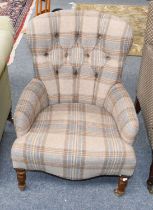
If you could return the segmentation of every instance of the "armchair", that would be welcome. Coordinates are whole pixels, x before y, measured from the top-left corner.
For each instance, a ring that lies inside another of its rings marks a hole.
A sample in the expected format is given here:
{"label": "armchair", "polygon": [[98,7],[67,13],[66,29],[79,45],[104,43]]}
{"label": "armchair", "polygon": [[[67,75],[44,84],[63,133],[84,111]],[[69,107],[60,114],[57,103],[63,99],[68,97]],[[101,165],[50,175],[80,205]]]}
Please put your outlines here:
{"label": "armchair", "polygon": [[152,49],[153,43],[153,26],[152,28],[153,22],[153,2],[152,0],[149,4],[148,18],[146,27],[145,38],[145,39],[142,58],[140,72],[137,89],[137,97],[135,102],[136,112],[139,113],[142,109],[142,113],[144,118],[145,125],[147,130],[148,138],[149,139],[152,151],[152,160],[151,162],[149,176],[147,181],[147,185],[149,192],[153,194],[153,110],[153,60],[153,47]]}
{"label": "armchair", "polygon": [[13,37],[14,31],[12,26],[11,21],[8,17],[4,16],[0,16],[0,141],[5,127],[6,121],[7,119],[11,121],[12,121],[11,110],[11,96],[9,79],[7,65],[8,60],[13,46],[13,41],[14,43]]}
{"label": "armchair", "polygon": [[50,173],[63,178],[74,180],[80,180],[103,175],[115,175],[119,176],[118,188],[114,191],[118,195],[124,194],[128,179],[133,173],[136,163],[135,153],[132,145],[138,130],[138,122],[134,107],[128,94],[121,83],[122,66],[132,42],[132,31],[128,24],[122,20],[114,16],[94,11],[59,11],[54,13],[44,14],[34,18],[30,23],[27,30],[27,37],[33,57],[34,66],[36,78],[31,81],[24,90],[18,103],[15,114],[15,124],[17,136],[12,148],[12,157],[13,165],[17,173],[18,185],[21,191],[25,188],[26,170],[38,170]]}

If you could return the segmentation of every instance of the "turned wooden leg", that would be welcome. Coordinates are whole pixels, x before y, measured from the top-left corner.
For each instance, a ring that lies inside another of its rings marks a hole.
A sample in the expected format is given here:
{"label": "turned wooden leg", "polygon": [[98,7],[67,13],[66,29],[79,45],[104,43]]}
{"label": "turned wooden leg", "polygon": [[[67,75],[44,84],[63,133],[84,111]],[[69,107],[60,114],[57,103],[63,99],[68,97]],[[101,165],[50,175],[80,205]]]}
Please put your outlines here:
{"label": "turned wooden leg", "polygon": [[137,114],[141,111],[141,107],[138,99],[136,96],[135,103],[135,109]]}
{"label": "turned wooden leg", "polygon": [[114,191],[115,195],[120,196],[122,196],[125,192],[126,187],[128,183],[128,177],[124,176],[120,176],[118,181],[118,185],[116,189]]}
{"label": "turned wooden leg", "polygon": [[[152,164],[151,162],[150,170],[149,177],[147,181],[147,187],[150,193],[153,194],[153,158],[152,160]],[[153,152],[152,151],[152,153],[153,153]]]}
{"label": "turned wooden leg", "polygon": [[11,122],[12,123],[14,123],[12,115],[12,110],[10,110],[7,120]]}
{"label": "turned wooden leg", "polygon": [[26,186],[26,181],[25,183],[26,179],[26,173],[25,169],[15,169],[17,174],[18,186],[21,191],[23,191],[24,190]]}

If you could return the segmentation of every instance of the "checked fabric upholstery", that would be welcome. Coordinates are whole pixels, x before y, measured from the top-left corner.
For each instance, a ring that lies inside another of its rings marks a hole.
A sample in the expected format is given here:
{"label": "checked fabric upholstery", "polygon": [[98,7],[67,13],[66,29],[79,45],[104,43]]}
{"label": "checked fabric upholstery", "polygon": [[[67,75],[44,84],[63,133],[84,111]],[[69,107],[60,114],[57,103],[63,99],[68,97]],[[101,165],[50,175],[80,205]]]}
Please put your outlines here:
{"label": "checked fabric upholstery", "polygon": [[65,178],[75,180],[85,179],[96,176],[103,175],[123,175],[132,176],[136,162],[135,153],[132,145],[138,130],[138,123],[133,104],[127,92],[121,84],[121,79],[123,64],[132,42],[132,33],[131,29],[127,23],[117,17],[95,11],[60,11],[54,13],[46,14],[36,17],[31,21],[27,30],[27,37],[32,54],[35,72],[36,77],[27,85],[22,94],[17,105],[15,115],[15,124],[17,136],[12,148],[12,159],[14,168],[22,168],[28,170],[41,170]]}
{"label": "checked fabric upholstery", "polygon": [[145,41],[144,45],[143,54],[140,71],[138,83],[137,92],[137,96],[139,100],[145,123],[146,126],[149,139],[152,148],[153,150],[153,107],[153,75],[152,71],[153,65],[153,58],[152,60],[153,54],[153,47],[152,49],[153,41],[153,26],[152,28],[153,20],[153,4],[152,0],[149,4],[149,7],[148,16],[145,34]]}

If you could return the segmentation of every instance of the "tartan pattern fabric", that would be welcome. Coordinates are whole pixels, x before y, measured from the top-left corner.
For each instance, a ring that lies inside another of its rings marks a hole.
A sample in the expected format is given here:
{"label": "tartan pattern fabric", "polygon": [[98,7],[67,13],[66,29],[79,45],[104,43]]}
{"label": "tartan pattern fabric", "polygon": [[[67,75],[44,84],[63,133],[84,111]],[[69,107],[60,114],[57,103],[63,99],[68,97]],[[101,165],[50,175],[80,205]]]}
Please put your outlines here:
{"label": "tartan pattern fabric", "polygon": [[125,89],[121,83],[117,83],[111,88],[107,96],[105,101],[104,106],[109,113],[111,113],[114,119],[115,120],[122,139],[124,139],[127,143],[132,145],[134,141],[134,139],[138,131],[139,125],[138,120],[136,115],[134,106],[132,101],[130,98],[128,93]]}
{"label": "tartan pattern fabric", "polygon": [[46,89],[41,81],[37,79],[33,79],[27,86],[24,90],[20,98],[20,100],[18,104],[17,105],[16,110],[14,116],[14,120],[16,129],[17,137],[18,137],[22,136],[28,132],[34,122],[34,121],[37,116],[43,109],[49,105],[48,98],[47,94]]}
{"label": "tartan pattern fabric", "polygon": [[152,149],[153,149],[153,114],[152,110],[153,104],[153,75],[152,71],[153,63],[152,57],[153,53],[152,45],[145,45],[143,51],[143,55],[141,65],[140,73],[138,83],[137,91],[137,95],[141,108],[147,132]]}
{"label": "tartan pattern fabric", "polygon": [[132,31],[128,24],[117,17],[95,11],[61,11],[51,14],[47,14],[34,18],[27,29],[27,36],[33,56],[34,66],[37,77],[42,80],[46,88],[49,98],[49,104],[73,102],[92,104],[102,106],[106,96],[111,86],[121,79],[122,67],[124,59],[127,54],[132,43]]}
{"label": "tartan pattern fabric", "polygon": [[152,49],[153,41],[153,26],[152,28],[153,20],[153,4],[152,0],[149,4],[149,9],[147,22],[145,36],[145,41],[143,50],[143,54],[141,64],[139,77],[138,82],[137,93],[137,97],[140,103],[141,108],[144,119],[145,124],[147,131],[147,132],[152,149],[153,149],[153,107],[153,61],[152,56],[153,58],[153,47]]}
{"label": "tartan pattern fabric", "polygon": [[128,52],[132,42],[132,31],[128,24],[114,16],[94,11],[61,11],[56,13],[46,14],[36,17],[31,21],[27,30],[27,36],[33,57],[34,66],[37,79],[32,80],[27,86],[23,92],[17,106],[15,114],[15,125],[17,133],[17,138],[12,147],[12,159],[14,168],[21,168],[31,170],[41,170],[62,177],[76,180],[88,178],[101,175],[123,175],[132,176],[136,162],[135,154],[132,145],[138,129],[138,123],[134,108],[128,94],[120,83],[124,58]]}
{"label": "tartan pattern fabric", "polygon": [[13,164],[14,168],[22,168],[30,170],[41,170],[62,177],[75,180],[88,178],[101,175],[119,175],[121,174],[131,176],[135,167],[136,162],[135,155],[133,148],[123,140],[122,140],[118,131],[117,126],[112,116],[105,108],[101,108],[97,106],[77,103],[68,103],[62,104],[63,103],[49,106],[39,114],[32,126],[30,132],[15,141],[12,150]]}
{"label": "tartan pattern fabric", "polygon": [[152,40],[153,34],[152,22],[153,18],[153,2],[149,2],[149,6],[148,10],[147,21],[145,35],[145,43],[143,44],[147,45],[145,44],[149,45],[152,45],[153,43],[153,38]]}

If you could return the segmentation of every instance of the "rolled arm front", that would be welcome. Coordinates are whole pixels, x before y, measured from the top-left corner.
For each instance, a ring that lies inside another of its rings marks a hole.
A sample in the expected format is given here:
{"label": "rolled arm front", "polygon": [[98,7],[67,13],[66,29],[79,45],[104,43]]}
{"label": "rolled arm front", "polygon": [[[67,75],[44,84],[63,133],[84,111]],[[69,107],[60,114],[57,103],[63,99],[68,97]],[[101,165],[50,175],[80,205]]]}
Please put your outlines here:
{"label": "rolled arm front", "polygon": [[44,85],[41,81],[37,79],[33,79],[25,88],[22,93],[17,105],[16,110],[14,115],[14,119],[17,136],[18,137],[20,137],[26,134],[30,129],[34,121],[37,116],[43,109],[49,105],[48,97],[46,89]]}
{"label": "rolled arm front", "polygon": [[117,125],[121,138],[125,140],[128,144],[133,144],[135,138],[139,128],[139,124],[138,120],[133,103],[128,93],[121,83],[118,83],[114,85],[113,86],[110,90],[106,98],[104,105],[105,109],[110,113],[111,113]]}

